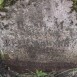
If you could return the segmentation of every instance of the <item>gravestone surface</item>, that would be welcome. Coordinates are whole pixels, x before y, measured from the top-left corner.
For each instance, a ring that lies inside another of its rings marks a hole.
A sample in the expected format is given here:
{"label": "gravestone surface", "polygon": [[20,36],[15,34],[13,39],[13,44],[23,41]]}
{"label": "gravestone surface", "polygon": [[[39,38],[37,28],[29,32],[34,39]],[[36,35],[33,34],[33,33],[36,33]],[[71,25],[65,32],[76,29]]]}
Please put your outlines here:
{"label": "gravestone surface", "polygon": [[[30,61],[31,62],[32,62],[51,63],[49,62],[53,63],[52,67],[55,63],[60,63],[60,66],[62,66],[61,63],[67,63],[68,64],[72,63],[77,64],[77,15],[75,11],[74,11],[71,13],[70,13],[72,5],[73,4],[71,0],[20,0],[22,1],[17,1],[13,6],[7,7],[5,8],[9,10],[6,12],[0,12],[0,50],[8,54],[11,60],[18,60],[22,62]],[[65,64],[63,66],[64,68]],[[23,66],[25,65],[24,63]],[[55,65],[54,68],[56,67]],[[22,65],[21,63],[20,65]],[[13,61],[12,62],[13,64]]]}

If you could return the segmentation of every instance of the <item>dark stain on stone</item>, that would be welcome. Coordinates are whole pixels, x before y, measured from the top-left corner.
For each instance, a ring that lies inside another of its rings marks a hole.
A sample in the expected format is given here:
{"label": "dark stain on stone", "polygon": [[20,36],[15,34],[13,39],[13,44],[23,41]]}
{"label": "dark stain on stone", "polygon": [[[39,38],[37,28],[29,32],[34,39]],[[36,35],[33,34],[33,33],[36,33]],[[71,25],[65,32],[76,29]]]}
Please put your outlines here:
{"label": "dark stain on stone", "polygon": [[77,13],[76,15],[76,21],[77,19]]}
{"label": "dark stain on stone", "polygon": [[61,29],[63,29],[63,25],[64,21],[63,21],[59,24],[61,25]]}
{"label": "dark stain on stone", "polygon": [[10,40],[7,38],[3,39],[4,41],[4,47],[6,47],[10,45],[9,42]]}
{"label": "dark stain on stone", "polygon": [[63,47],[69,47],[69,42],[70,40],[68,36],[66,39],[62,40],[57,39],[55,43],[54,44],[55,46],[59,48],[60,46],[60,48]]}
{"label": "dark stain on stone", "polygon": [[64,41],[64,47],[69,47],[69,42],[70,40],[68,36]]}
{"label": "dark stain on stone", "polygon": [[22,73],[27,72],[33,71],[34,73],[36,70],[36,69],[45,71],[46,72],[51,72],[53,70],[57,71],[64,70],[77,67],[77,64],[66,62],[52,62],[44,63],[38,62],[26,61],[22,61],[10,60],[6,60],[4,61],[7,66],[11,68],[10,69],[14,70],[14,71]]}
{"label": "dark stain on stone", "polygon": [[54,19],[55,25],[58,29],[59,27],[59,25],[57,20],[59,19],[55,17],[54,16],[55,21]]}
{"label": "dark stain on stone", "polygon": [[28,48],[28,52],[27,52],[29,55],[30,59],[35,60],[36,58],[36,50],[35,49],[37,48],[35,48],[31,46],[31,47]]}
{"label": "dark stain on stone", "polygon": [[70,25],[73,25],[73,21],[71,19]]}
{"label": "dark stain on stone", "polygon": [[29,0],[28,5],[31,5],[32,3],[38,1],[36,0]]}
{"label": "dark stain on stone", "polygon": [[55,2],[55,6],[58,7],[59,6],[57,2]]}
{"label": "dark stain on stone", "polygon": [[4,29],[8,30],[9,29],[9,25],[7,23],[5,26],[4,24]]}
{"label": "dark stain on stone", "polygon": [[9,29],[9,25],[8,24],[0,23],[0,29],[3,30],[8,30]]}
{"label": "dark stain on stone", "polygon": [[77,22],[75,25],[77,26]]}
{"label": "dark stain on stone", "polygon": [[[64,54],[64,51],[67,51],[65,50],[66,49],[61,46],[60,48],[58,44],[58,47],[56,46],[56,42],[54,47],[51,47],[51,46],[50,47],[47,47],[46,43],[45,42],[41,42],[40,44],[37,42],[35,44],[33,43],[32,45],[29,45],[29,44],[26,45],[25,43],[24,45],[19,44],[20,47],[19,47],[19,50],[21,47],[24,48],[24,51],[27,52],[30,61],[31,60],[31,61],[37,61],[39,59],[39,60],[42,60],[40,59],[40,55],[44,55],[45,54],[44,58],[43,59],[45,62],[47,59],[49,60],[48,57],[50,57],[51,59],[53,59],[53,57],[58,57],[61,56],[65,58],[65,56],[63,54]],[[61,43],[63,46],[64,42]],[[63,58],[62,59],[59,59],[59,61],[62,60]],[[57,43],[60,44],[60,43]],[[25,50],[25,49],[27,49]],[[57,53],[56,53],[57,52]],[[62,55],[63,55],[63,56]],[[38,56],[39,56],[39,57]],[[52,57],[52,58],[51,57]]]}
{"label": "dark stain on stone", "polygon": [[22,9],[16,19],[18,29],[22,31],[24,31],[24,19],[22,11]]}
{"label": "dark stain on stone", "polygon": [[61,4],[63,1],[64,0],[61,0]]}

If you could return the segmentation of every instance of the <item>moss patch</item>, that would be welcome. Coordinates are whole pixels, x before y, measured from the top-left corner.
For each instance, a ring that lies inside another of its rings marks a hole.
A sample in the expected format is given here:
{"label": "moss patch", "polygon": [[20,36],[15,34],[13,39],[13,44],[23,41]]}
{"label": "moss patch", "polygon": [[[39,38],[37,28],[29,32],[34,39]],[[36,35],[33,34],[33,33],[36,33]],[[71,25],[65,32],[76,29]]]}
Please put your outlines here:
{"label": "moss patch", "polygon": [[4,9],[4,7],[9,6],[10,6],[16,3],[17,0],[0,0],[1,4],[0,2],[0,9]]}
{"label": "moss patch", "polygon": [[77,0],[72,0],[73,3],[71,11],[76,11],[77,13]]}

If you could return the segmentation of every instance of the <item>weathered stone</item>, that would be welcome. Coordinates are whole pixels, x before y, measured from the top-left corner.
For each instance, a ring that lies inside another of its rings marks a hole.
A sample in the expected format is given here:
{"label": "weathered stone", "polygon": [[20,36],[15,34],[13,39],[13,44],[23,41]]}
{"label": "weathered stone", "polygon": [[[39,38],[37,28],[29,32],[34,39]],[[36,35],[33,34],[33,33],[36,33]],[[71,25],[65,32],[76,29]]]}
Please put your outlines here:
{"label": "weathered stone", "polygon": [[17,1],[16,4],[10,7],[6,7],[8,10],[8,12],[0,12],[0,50],[1,50],[9,55],[10,59],[24,61],[24,62],[28,61],[35,62],[39,62],[44,63],[53,62],[70,63],[68,64],[72,63],[76,64],[77,62],[77,16],[75,11],[74,11],[71,13],[70,14],[71,8],[70,8],[72,5],[72,1],[70,0],[20,0],[22,1]]}
{"label": "weathered stone", "polygon": [[75,69],[70,69],[59,73],[54,76],[56,77],[77,77],[77,68],[73,68]]}

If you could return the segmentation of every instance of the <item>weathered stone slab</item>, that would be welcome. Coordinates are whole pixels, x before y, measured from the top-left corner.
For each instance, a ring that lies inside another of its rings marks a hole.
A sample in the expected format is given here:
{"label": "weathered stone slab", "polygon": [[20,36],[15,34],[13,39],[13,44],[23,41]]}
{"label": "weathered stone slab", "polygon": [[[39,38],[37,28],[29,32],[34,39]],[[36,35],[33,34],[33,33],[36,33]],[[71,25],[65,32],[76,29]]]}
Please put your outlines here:
{"label": "weathered stone slab", "polygon": [[3,52],[9,54],[10,59],[23,61],[40,62],[44,63],[53,62],[58,62],[75,63],[73,64],[77,63],[77,16],[75,11],[74,11],[71,13],[70,14],[71,8],[70,8],[72,5],[72,1],[70,0],[23,0],[16,2],[16,4],[10,7],[6,7],[8,10],[8,12],[0,12],[0,50],[5,51]]}

